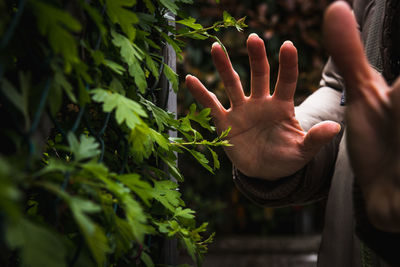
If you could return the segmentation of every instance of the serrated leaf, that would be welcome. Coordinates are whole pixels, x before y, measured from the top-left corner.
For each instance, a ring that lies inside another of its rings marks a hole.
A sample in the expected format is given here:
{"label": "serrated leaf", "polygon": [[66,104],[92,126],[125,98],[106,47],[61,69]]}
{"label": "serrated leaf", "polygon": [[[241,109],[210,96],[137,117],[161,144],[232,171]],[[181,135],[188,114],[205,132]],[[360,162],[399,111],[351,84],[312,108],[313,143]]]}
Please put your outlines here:
{"label": "serrated leaf", "polygon": [[90,91],[92,95],[92,99],[97,102],[103,103],[103,112],[111,112],[115,109],[115,115],[116,121],[121,125],[124,121],[130,129],[134,129],[138,125],[143,124],[141,117],[147,117],[147,114],[140,104],[135,101],[117,93],[113,93],[99,88]]}
{"label": "serrated leaf", "polygon": [[198,151],[191,149],[187,149],[187,150],[202,166],[206,169],[212,173],[214,173],[212,168],[208,165],[209,161],[208,160],[205,156],[205,155]]}
{"label": "serrated leaf", "polygon": [[136,30],[133,25],[139,22],[137,15],[128,9],[132,7],[136,4],[136,0],[106,0],[107,13],[111,21],[120,25],[122,30],[128,37],[131,42],[135,38],[135,34]]}
{"label": "serrated leaf", "polygon": [[207,147],[211,154],[213,159],[213,170],[219,169],[220,167],[220,162],[219,162],[217,153],[209,147]]}
{"label": "serrated leaf", "polygon": [[140,102],[147,107],[147,108],[152,114],[157,125],[159,132],[163,132],[165,128],[165,127],[172,126],[177,126],[177,122],[174,119],[174,114],[164,110],[156,106],[156,105],[149,101],[141,97]]}
{"label": "serrated leaf", "polygon": [[150,55],[146,54],[145,57],[146,65],[149,69],[154,77],[157,79],[158,79],[159,75],[159,71],[157,66],[156,65],[156,64],[153,60]]}
{"label": "serrated leaf", "polygon": [[184,209],[181,208],[183,207],[177,207],[173,216],[175,217],[179,217],[187,219],[193,219],[195,217],[194,214],[196,212],[188,208]]}
{"label": "serrated leaf", "polygon": [[215,131],[214,130],[214,129],[210,124],[211,117],[209,116],[211,111],[209,108],[206,108],[200,111],[201,112],[196,112],[196,106],[193,102],[190,107],[189,109],[189,113],[187,116],[187,118],[200,124],[203,128],[207,129],[211,132]]}
{"label": "serrated leaf", "polygon": [[146,79],[145,74],[141,66],[139,61],[135,58],[135,59],[129,67],[129,73],[134,79],[135,83],[138,88],[140,93],[144,94],[147,88],[147,83]]}
{"label": "serrated leaf", "polygon": [[87,159],[92,158],[100,154],[99,145],[96,141],[96,139],[95,138],[90,136],[88,137],[82,134],[80,137],[80,142],[72,132],[69,132],[67,136],[68,144],[69,142],[70,149],[73,154],[76,161],[79,161]]}
{"label": "serrated leaf", "polygon": [[150,135],[150,131],[148,126],[145,124],[141,125],[139,125],[133,129],[132,129],[130,134],[129,137],[129,142],[131,146],[131,151],[134,155],[134,159],[137,163],[141,163],[144,159],[148,159],[153,151],[154,146],[153,145],[153,141]]}
{"label": "serrated leaf", "polygon": [[176,208],[180,205],[184,204],[183,203],[182,199],[180,197],[181,195],[177,190],[178,185],[174,182],[169,180],[165,180],[161,181],[154,181],[154,188],[152,193],[154,198],[162,204],[162,205],[173,213],[174,213]]}
{"label": "serrated leaf", "polygon": [[177,93],[179,88],[179,81],[178,76],[168,65],[164,63],[164,64],[163,72],[167,78],[170,82],[175,93]]}
{"label": "serrated leaf", "polygon": [[176,23],[184,25],[191,28],[195,30],[199,30],[204,28],[203,27],[201,24],[196,23],[196,19],[192,17],[190,17],[185,19],[176,21]]}

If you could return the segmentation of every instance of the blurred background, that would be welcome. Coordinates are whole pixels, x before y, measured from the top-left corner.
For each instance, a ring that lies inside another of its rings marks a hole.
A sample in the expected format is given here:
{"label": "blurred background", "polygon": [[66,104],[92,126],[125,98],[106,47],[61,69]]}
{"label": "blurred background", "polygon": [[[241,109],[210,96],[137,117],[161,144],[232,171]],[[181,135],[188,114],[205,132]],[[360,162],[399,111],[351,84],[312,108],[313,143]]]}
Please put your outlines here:
{"label": "blurred background", "polygon": [[[219,154],[222,168],[213,175],[197,164],[188,156],[180,157],[179,163],[185,177],[185,181],[180,189],[190,208],[196,210],[199,221],[208,221],[210,232],[216,232],[215,242],[210,248],[210,253],[206,257],[205,266],[315,266],[320,234],[323,226],[325,202],[321,202],[305,206],[295,206],[276,209],[257,206],[238,192],[232,181],[232,165],[220,149]],[[205,26],[210,26],[216,21],[221,20],[223,11],[228,11],[236,20],[245,16],[248,27],[240,33],[233,29],[220,31],[216,34],[226,47],[234,67],[239,74],[247,95],[250,83],[249,63],[245,44],[249,33],[256,33],[264,40],[271,69],[271,91],[275,85],[278,69],[278,56],[279,48],[285,40],[291,40],[298,49],[299,59],[299,77],[295,99],[296,105],[318,88],[321,72],[327,57],[323,47],[321,31],[323,12],[332,0],[249,0],[245,1],[231,0],[221,0],[218,5],[215,0],[198,0],[185,11]],[[210,53],[213,40],[198,41],[190,39],[184,53],[184,60],[178,63],[178,71],[181,81],[178,114],[183,115],[194,100],[184,85],[184,77],[189,73],[198,77],[208,89],[214,92],[225,107],[229,107],[229,101],[224,92],[223,85],[213,65]]]}

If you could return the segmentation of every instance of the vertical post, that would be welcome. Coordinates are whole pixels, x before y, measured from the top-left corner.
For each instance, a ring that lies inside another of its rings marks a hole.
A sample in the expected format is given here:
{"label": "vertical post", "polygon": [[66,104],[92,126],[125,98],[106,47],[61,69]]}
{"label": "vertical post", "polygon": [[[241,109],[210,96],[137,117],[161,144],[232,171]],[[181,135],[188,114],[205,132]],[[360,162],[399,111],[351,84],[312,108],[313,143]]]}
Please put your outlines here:
{"label": "vertical post", "polygon": [[[164,74],[161,81],[162,89],[159,98],[164,108],[176,115],[177,111],[177,96],[173,89],[172,85],[165,76]],[[164,241],[162,255],[164,264],[173,265],[178,265],[178,258],[177,239],[165,239]],[[173,48],[168,44],[166,44],[163,49],[163,53],[164,61],[172,70],[176,72],[176,54]],[[169,25],[175,27],[175,16],[170,11],[163,16],[168,20]],[[177,132],[169,130],[168,134],[172,137],[177,137]],[[175,178],[171,177],[170,178],[172,181],[177,182]],[[165,168],[168,173],[167,166]]]}

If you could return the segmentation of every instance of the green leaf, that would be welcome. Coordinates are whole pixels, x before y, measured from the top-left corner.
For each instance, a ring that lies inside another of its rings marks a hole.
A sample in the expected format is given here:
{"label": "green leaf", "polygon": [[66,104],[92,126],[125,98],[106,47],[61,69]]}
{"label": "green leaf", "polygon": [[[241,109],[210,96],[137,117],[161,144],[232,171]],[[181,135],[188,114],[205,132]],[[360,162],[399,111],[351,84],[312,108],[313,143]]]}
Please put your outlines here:
{"label": "green leaf", "polygon": [[[47,165],[38,172],[34,174],[34,177],[38,177],[49,173],[56,172],[65,173],[73,170],[73,166],[69,165],[64,161],[53,158],[50,158]],[[76,141],[78,140],[73,140]]]}
{"label": "green leaf", "polygon": [[143,0],[146,6],[146,7],[150,13],[151,14],[153,14],[155,11],[155,7],[151,0]]}
{"label": "green leaf", "polygon": [[142,97],[141,96],[140,101],[143,105],[147,107],[147,108],[152,114],[157,125],[159,132],[163,132],[165,128],[165,127],[172,126],[177,126],[177,123],[174,118],[174,114],[170,112],[164,110],[158,107],[150,101],[147,100]]}
{"label": "green leaf", "polygon": [[116,121],[121,125],[124,121],[131,130],[132,129],[144,123],[140,117],[147,117],[147,114],[140,104],[135,101],[117,93],[113,93],[99,88],[91,90],[92,99],[97,102],[103,103],[103,112],[111,112],[116,109],[115,115]]}
{"label": "green leaf", "polygon": [[205,155],[198,151],[191,149],[187,149],[185,148],[203,167],[212,173],[214,173],[212,168],[208,165],[209,161],[208,160],[205,156]]}
{"label": "green leaf", "polygon": [[145,56],[146,64],[149,69],[154,77],[157,79],[158,79],[159,75],[158,67],[157,67],[155,62],[152,59],[150,55],[146,54]]}
{"label": "green leaf", "polygon": [[175,182],[168,180],[164,180],[162,181],[154,181],[154,184],[153,197],[162,204],[162,205],[173,213],[174,213],[176,208],[180,205],[184,204],[183,203],[182,199],[180,198],[181,194],[177,191],[178,186]]}
{"label": "green leaf", "polygon": [[119,175],[115,178],[118,180],[127,187],[140,197],[147,206],[151,206],[151,202],[150,202],[153,198],[153,194],[151,193],[153,189],[152,185],[147,182],[147,181],[140,179],[140,175],[135,173],[131,173],[129,174]]}
{"label": "green leaf", "polygon": [[187,208],[186,209],[182,209],[182,207],[177,207],[173,216],[175,217],[179,217],[187,219],[192,219],[196,216],[194,216],[195,211],[192,210]]}
{"label": "green leaf", "polygon": [[177,42],[177,40],[174,40],[165,33],[164,32],[160,32],[160,35],[166,40],[168,44],[170,44],[175,51],[178,57],[180,56],[180,54],[182,51]]}
{"label": "green leaf", "polygon": [[107,29],[104,24],[103,19],[103,17],[99,11],[93,7],[92,7],[85,2],[79,1],[79,4],[81,4],[90,17],[99,29],[103,41],[106,41],[105,37],[107,33]]}
{"label": "green leaf", "polygon": [[120,75],[123,75],[125,71],[126,71],[124,67],[117,63],[113,61],[106,59],[104,59],[102,63],[107,67],[109,68],[116,73]]}
{"label": "green leaf", "polygon": [[223,14],[223,21],[225,26],[231,26],[235,24],[236,22],[236,20],[226,11],[224,11]]}
{"label": "green leaf", "polygon": [[179,8],[175,3],[175,0],[159,0],[160,3],[174,14],[177,15],[177,12]]}
{"label": "green leaf", "polygon": [[152,139],[161,147],[166,150],[170,149],[169,148],[169,143],[168,141],[164,136],[153,129],[151,128],[149,128],[149,133]]}
{"label": "green leaf", "polygon": [[220,167],[220,162],[219,162],[217,153],[209,147],[207,147],[211,154],[213,159],[213,170],[219,169]]}
{"label": "green leaf", "polygon": [[178,76],[168,65],[164,63],[164,64],[163,72],[167,78],[170,82],[175,93],[177,93],[179,88],[179,81]]}
{"label": "green leaf", "polygon": [[145,252],[142,251],[141,255],[140,257],[143,262],[148,267],[154,267],[154,264],[150,256],[151,255],[149,255]]}
{"label": "green leaf", "polygon": [[47,227],[43,227],[24,218],[20,218],[17,222],[8,222],[7,227],[5,232],[6,236],[5,238],[9,247],[12,249],[18,249],[21,257],[21,266],[41,267],[45,266],[66,267],[67,253],[65,245],[63,243],[62,238],[55,233],[47,229]]}
{"label": "green leaf", "polygon": [[[77,100],[74,94],[72,85],[69,82],[63,73],[59,70],[57,70],[54,75],[53,86],[56,87],[61,88],[64,90],[68,97],[73,103],[77,103]],[[57,89],[55,90],[59,90],[61,89]]]}
{"label": "green leaf", "polygon": [[108,240],[105,234],[103,229],[98,225],[92,221],[88,215],[93,213],[97,213],[102,209],[98,205],[89,200],[69,195],[67,192],[63,191],[58,187],[52,184],[44,182],[39,183],[39,185],[54,193],[66,202],[70,209],[75,221],[79,227],[92,254],[98,265],[99,266],[103,266],[107,255],[111,250],[108,244]]}
{"label": "green leaf", "polygon": [[129,67],[129,73],[134,79],[135,83],[138,88],[140,93],[144,94],[147,88],[147,83],[146,79],[145,74],[138,60],[135,59]]}
{"label": "green leaf", "polygon": [[209,116],[211,111],[209,108],[206,108],[202,110],[198,113],[196,111],[196,106],[193,102],[190,107],[189,109],[189,113],[187,116],[187,118],[198,123],[204,128],[212,132],[214,131],[214,126],[213,128],[210,124],[211,117]]}
{"label": "green leaf", "polygon": [[184,25],[191,28],[195,30],[199,30],[203,29],[203,26],[200,24],[196,23],[196,19],[191,17],[185,19],[176,21],[176,23]]}
{"label": "green leaf", "polygon": [[148,159],[153,151],[154,146],[153,145],[153,140],[150,135],[150,131],[149,127],[145,124],[143,124],[138,126],[133,129],[132,130],[129,136],[129,142],[131,146],[131,151],[134,155],[134,159],[137,163],[141,163],[144,159]]}
{"label": "green leaf", "polygon": [[105,0],[107,9],[107,13],[111,21],[116,24],[120,25],[122,30],[128,37],[131,42],[135,37],[136,30],[132,24],[138,24],[139,20],[136,14],[127,9],[132,7],[136,4],[136,0]]}
{"label": "green leaf", "polygon": [[71,132],[69,132],[67,136],[67,137],[71,152],[74,154],[74,160],[79,161],[87,159],[92,158],[100,154],[99,145],[96,141],[96,139],[95,138],[90,136],[88,137],[82,134],[80,137],[80,143],[77,139],[75,135]]}
{"label": "green leaf", "polygon": [[130,226],[132,233],[139,242],[143,243],[145,234],[153,233],[152,227],[147,223],[147,217],[143,210],[143,209],[139,202],[135,200],[131,194],[129,189],[122,184],[108,177],[108,171],[106,167],[102,164],[93,162],[89,162],[82,165],[84,169],[92,173],[94,177],[104,183],[107,189],[119,200],[120,206],[124,209],[125,215]]}
{"label": "green leaf", "polygon": [[22,114],[24,118],[25,122],[25,129],[28,129],[30,122],[28,106],[28,97],[30,85],[30,77],[21,73],[20,74],[21,93],[6,79],[3,79],[1,86],[1,91],[7,98]]}
{"label": "green leaf", "polygon": [[65,63],[65,70],[68,74],[72,69],[72,65],[80,62],[78,54],[78,45],[74,37],[70,32],[77,32],[81,31],[81,26],[79,22],[68,13],[65,11],[40,1],[34,1],[30,3],[33,5],[39,28],[41,34],[47,36],[50,46],[55,54],[60,54],[64,57]]}
{"label": "green leaf", "polygon": [[176,181],[183,182],[184,180],[184,179],[182,175],[179,171],[176,165],[176,161],[175,160],[164,156],[160,153],[159,152],[158,157],[159,157],[167,164],[168,168],[168,170],[172,176],[176,179],[178,180]]}

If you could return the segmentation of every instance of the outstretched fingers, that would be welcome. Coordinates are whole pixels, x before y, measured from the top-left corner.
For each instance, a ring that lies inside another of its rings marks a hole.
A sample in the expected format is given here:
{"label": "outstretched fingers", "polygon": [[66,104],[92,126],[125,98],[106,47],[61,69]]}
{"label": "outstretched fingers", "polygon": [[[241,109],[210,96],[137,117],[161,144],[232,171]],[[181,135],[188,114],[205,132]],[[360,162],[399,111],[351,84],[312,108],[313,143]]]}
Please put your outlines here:
{"label": "outstretched fingers", "polygon": [[217,123],[222,120],[224,115],[226,111],[215,95],[211,92],[207,90],[203,84],[194,76],[190,75],[186,75],[186,85],[195,99],[202,105],[207,108],[211,108],[211,114],[215,119]]}
{"label": "outstretched fingers", "polygon": [[276,98],[287,101],[293,100],[297,83],[298,75],[298,61],[297,50],[291,41],[287,41],[282,44],[280,49],[279,58],[279,69],[277,82],[274,94]]}
{"label": "outstretched fingers", "polygon": [[256,98],[265,97],[263,96],[269,95],[269,73],[270,69],[266,54],[265,46],[263,40],[254,33],[249,35],[247,42],[247,46],[250,63],[251,73],[251,97]]}
{"label": "outstretched fingers", "polygon": [[245,97],[240,80],[239,75],[235,72],[229,59],[227,55],[223,49],[218,43],[213,43],[211,51],[212,57],[217,70],[222,80],[227,94],[230,100],[232,107],[237,106],[243,103],[245,99]]}

